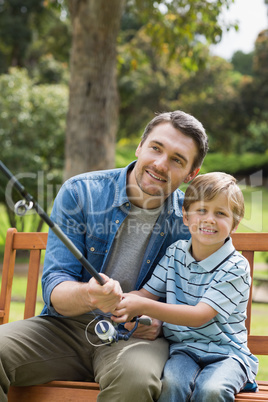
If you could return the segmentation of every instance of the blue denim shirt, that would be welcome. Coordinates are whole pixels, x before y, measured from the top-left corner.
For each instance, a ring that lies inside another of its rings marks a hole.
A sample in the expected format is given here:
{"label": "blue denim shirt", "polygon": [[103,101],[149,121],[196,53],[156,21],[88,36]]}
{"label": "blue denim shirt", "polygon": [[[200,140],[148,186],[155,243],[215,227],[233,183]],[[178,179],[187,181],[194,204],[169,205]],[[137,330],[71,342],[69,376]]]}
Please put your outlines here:
{"label": "blue denim shirt", "polygon": [[[98,272],[104,272],[108,263],[114,239],[119,228],[130,211],[130,205],[126,190],[127,172],[134,167],[135,162],[125,168],[86,173],[73,177],[64,183],[55,200],[51,216],[52,221],[56,222]],[[166,199],[161,212],[152,232],[142,263],[136,285],[136,289],[140,289],[150,277],[157,263],[161,259],[169,245],[179,239],[189,239],[189,232],[182,220],[182,206],[184,193],[179,189]],[[45,306],[41,314],[58,315],[51,305],[50,300],[51,293],[55,286],[64,281],[74,281],[87,282],[91,276],[54,233],[49,230],[42,280],[42,287]]]}

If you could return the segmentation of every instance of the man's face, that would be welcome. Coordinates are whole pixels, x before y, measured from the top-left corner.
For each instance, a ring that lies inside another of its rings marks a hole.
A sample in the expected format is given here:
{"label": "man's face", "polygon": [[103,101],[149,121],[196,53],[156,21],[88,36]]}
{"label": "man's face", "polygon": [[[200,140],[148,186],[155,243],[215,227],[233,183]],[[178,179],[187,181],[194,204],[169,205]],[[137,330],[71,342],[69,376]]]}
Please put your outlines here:
{"label": "man's face", "polygon": [[192,165],[197,152],[197,148],[195,143],[191,138],[186,136],[176,129],[169,123],[162,123],[155,127],[150,133],[142,145],[140,144],[136,150],[137,162],[133,171],[136,183],[142,191],[144,197],[159,197],[163,200],[179,187],[181,183],[190,181],[198,173],[199,169],[191,172]]}

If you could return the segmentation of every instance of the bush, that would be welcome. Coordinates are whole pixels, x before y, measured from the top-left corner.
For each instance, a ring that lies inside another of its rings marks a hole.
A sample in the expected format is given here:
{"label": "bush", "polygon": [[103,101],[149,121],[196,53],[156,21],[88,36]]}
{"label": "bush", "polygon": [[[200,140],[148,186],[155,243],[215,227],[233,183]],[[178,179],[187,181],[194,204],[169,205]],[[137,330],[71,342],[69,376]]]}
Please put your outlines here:
{"label": "bush", "polygon": [[[47,208],[55,195],[52,191],[52,187],[61,183],[64,158],[64,147],[65,129],[68,100],[68,87],[64,85],[35,85],[34,81],[30,79],[25,69],[12,68],[9,73],[0,76],[0,129],[1,159],[17,177],[43,208]],[[0,202],[5,204],[7,193],[7,179],[0,174]],[[17,226],[18,221],[10,207],[6,209],[10,220],[10,226]],[[15,201],[21,198],[15,191],[11,198]]]}

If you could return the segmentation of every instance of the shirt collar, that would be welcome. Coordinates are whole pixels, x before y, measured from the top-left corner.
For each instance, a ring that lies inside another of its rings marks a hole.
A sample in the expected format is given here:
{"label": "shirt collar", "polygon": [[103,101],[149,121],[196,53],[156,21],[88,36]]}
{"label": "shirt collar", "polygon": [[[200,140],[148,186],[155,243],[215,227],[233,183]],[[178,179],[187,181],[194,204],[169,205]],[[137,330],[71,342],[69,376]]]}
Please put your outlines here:
{"label": "shirt collar", "polygon": [[190,250],[191,252],[192,243],[191,238],[188,242],[188,246],[186,252],[186,267],[190,265],[191,263],[196,262],[198,263],[198,265],[208,272],[215,270],[215,268],[226,260],[226,256],[228,256],[233,253],[235,249],[233,245],[232,240],[229,236],[222,247],[214,253],[205,259],[201,261],[196,261],[191,254]]}
{"label": "shirt collar", "polygon": [[119,207],[130,201],[129,200],[126,191],[127,177],[127,173],[134,168],[136,161],[132,161],[129,165],[122,169],[119,175],[118,182],[117,180],[116,187],[114,201],[113,206],[115,207]]}

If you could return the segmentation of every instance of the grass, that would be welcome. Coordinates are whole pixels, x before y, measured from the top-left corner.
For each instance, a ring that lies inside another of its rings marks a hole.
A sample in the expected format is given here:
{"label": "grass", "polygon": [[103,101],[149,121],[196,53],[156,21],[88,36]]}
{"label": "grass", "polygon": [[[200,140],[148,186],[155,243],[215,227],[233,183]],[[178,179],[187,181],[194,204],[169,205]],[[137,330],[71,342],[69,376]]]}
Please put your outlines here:
{"label": "grass", "polygon": [[[267,335],[268,323],[268,304],[259,304],[253,303],[252,308],[251,334],[260,335]],[[259,370],[257,376],[257,380],[266,380],[267,382],[268,376],[268,356],[257,356],[259,359]]]}
{"label": "grass", "polygon": [[[24,307],[24,303],[26,292],[27,284],[27,280],[26,276],[19,274],[15,272],[15,275],[13,280],[12,293],[12,300],[10,310],[10,321],[15,321],[23,319]],[[41,281],[40,279],[38,285],[37,298],[36,311],[36,315],[40,314],[42,310],[44,304],[42,298]]]}

